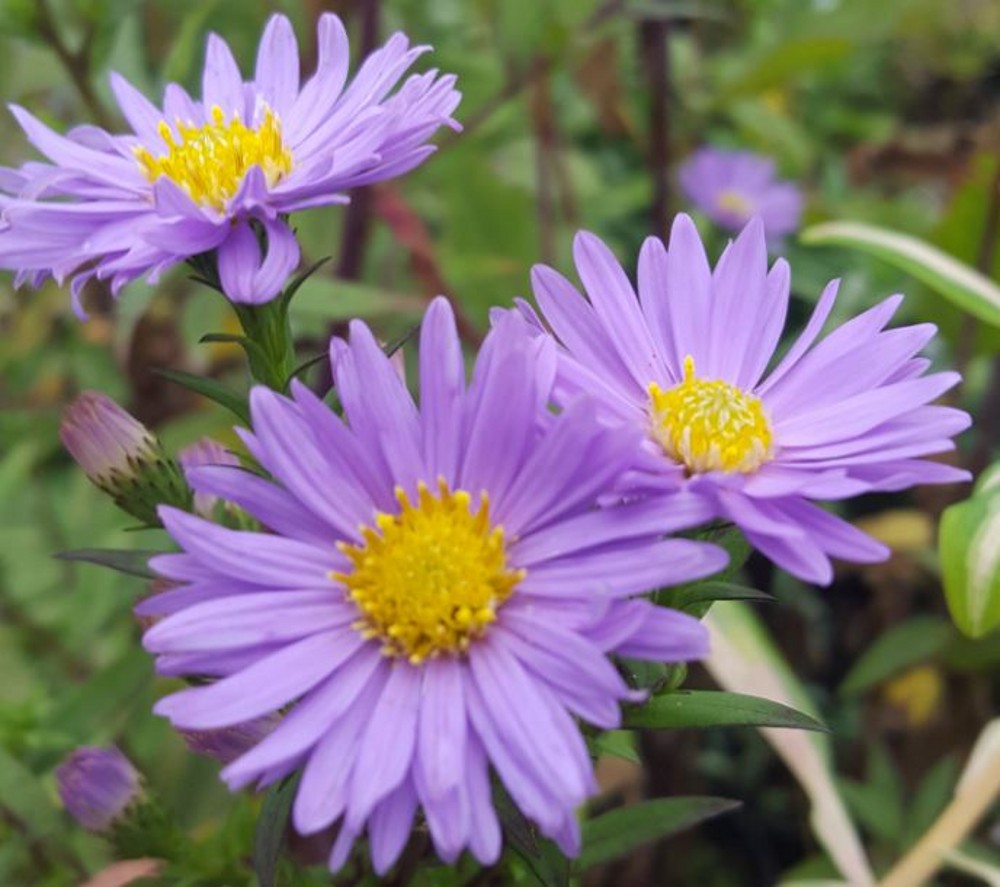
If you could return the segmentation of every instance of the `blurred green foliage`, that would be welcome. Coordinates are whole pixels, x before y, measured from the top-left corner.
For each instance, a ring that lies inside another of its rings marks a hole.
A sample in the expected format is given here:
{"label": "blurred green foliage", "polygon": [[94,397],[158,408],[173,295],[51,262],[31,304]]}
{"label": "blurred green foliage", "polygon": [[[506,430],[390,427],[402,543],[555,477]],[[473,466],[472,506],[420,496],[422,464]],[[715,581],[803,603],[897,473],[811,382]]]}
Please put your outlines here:
{"label": "blurred green foliage", "polygon": [[[427,298],[442,289],[457,298],[472,328],[484,329],[489,307],[527,293],[529,268],[539,260],[569,269],[572,231],[594,229],[627,258],[664,220],[652,217],[653,178],[704,142],[770,153],[808,195],[807,223],[849,218],[919,235],[995,278],[1000,264],[991,217],[1000,149],[1000,6],[993,0],[842,0],[437,0],[384,0],[378,5],[383,36],[398,28],[436,49],[429,63],[460,75],[464,135],[442,137],[439,154],[410,177],[375,194],[357,277],[338,280],[346,212],[335,207],[295,218],[307,258],[335,260],[305,286],[294,319],[306,353],[322,354],[326,335],[353,315],[370,319],[388,341],[410,328]],[[256,802],[230,799],[215,778],[216,764],[194,757],[150,708],[167,683],[154,681],[129,610],[143,587],[136,579],[51,557],[70,548],[155,547],[164,541],[153,532],[135,532],[58,448],[59,411],[78,390],[95,387],[125,402],[174,449],[208,433],[232,445],[230,415],[155,376],[153,367],[205,372],[228,382],[242,357],[231,346],[196,344],[205,330],[236,331],[223,301],[191,284],[177,271],[157,293],[138,283],[115,306],[97,288],[87,294],[94,318],[82,325],[72,315],[67,294],[48,284],[38,292],[0,290],[0,885],[76,885],[111,861],[109,847],[78,830],[58,808],[51,771],[74,745],[115,741],[123,747],[220,877],[246,868]],[[892,540],[896,556],[887,566],[841,573],[834,589],[818,592],[751,560],[748,578],[779,600],[764,617],[831,728],[846,799],[883,867],[913,843],[947,799],[956,765],[995,706],[1000,639],[963,640],[947,622],[931,540],[938,513],[962,492],[947,490],[864,502],[869,530]],[[197,92],[205,32],[222,32],[248,71],[263,22],[276,9],[290,14],[310,59],[314,17],[327,7],[343,13],[357,45],[359,9],[374,0],[148,0],[0,0],[0,92],[62,130],[86,121],[119,125],[105,73],[117,69],[153,97],[172,79]],[[775,883],[782,874],[828,871],[803,823],[801,793],[750,730],[648,742],[643,751],[651,772],[618,790],[725,795],[746,799],[744,810],[688,837],[681,853],[643,852],[588,875],[591,884],[696,883],[716,887]],[[905,319],[933,319],[944,332],[930,357],[965,369],[968,380],[957,398],[985,421],[961,443],[963,460],[980,468],[994,455],[1000,430],[989,416],[1000,338],[900,271],[854,252],[806,247],[792,240],[782,247],[793,266],[793,321],[803,318],[828,278],[843,277],[839,318],[898,290],[906,291]],[[642,62],[642,31],[653,21],[669,22],[669,74],[651,81]],[[649,158],[649,99],[662,90],[669,96],[669,156]],[[32,154],[9,117],[3,118],[0,162],[16,166]],[[430,869],[414,883],[462,884],[474,875]],[[922,666],[933,678],[890,692],[893,682]],[[294,884],[329,883],[320,868]],[[998,851],[980,841],[970,848],[981,857]],[[626,741],[616,753],[634,758],[634,744]],[[880,514],[909,514],[905,527]],[[718,251],[725,240],[703,225]],[[971,883],[952,873],[941,884]],[[516,879],[532,884],[530,865]],[[675,188],[670,209],[684,208]],[[337,883],[360,883],[357,871]]]}

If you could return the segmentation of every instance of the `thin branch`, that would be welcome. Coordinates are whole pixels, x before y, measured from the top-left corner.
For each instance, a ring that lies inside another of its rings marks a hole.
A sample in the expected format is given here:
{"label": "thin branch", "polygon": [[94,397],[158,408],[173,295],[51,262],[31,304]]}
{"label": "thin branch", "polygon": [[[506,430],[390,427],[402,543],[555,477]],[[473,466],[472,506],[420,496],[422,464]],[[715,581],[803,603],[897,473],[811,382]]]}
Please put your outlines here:
{"label": "thin branch", "polygon": [[112,124],[111,117],[93,89],[90,79],[90,53],[94,40],[93,28],[86,34],[80,48],[75,51],[69,49],[58,30],[48,0],[36,0],[36,7],[39,34],[51,48],[60,61],[97,124],[105,129],[110,129]]}
{"label": "thin branch", "polygon": [[649,139],[648,160],[650,175],[653,181],[652,224],[653,231],[666,241],[668,235],[671,199],[670,186],[670,124],[669,107],[671,87],[670,78],[669,37],[671,24],[668,18],[641,20],[639,27],[645,77],[649,94]]}
{"label": "thin branch", "polygon": [[548,264],[555,263],[556,224],[553,179],[555,163],[556,143],[550,88],[550,79],[546,62],[543,75],[536,80],[529,94],[529,108],[534,134],[537,200],[536,204],[539,234],[539,248],[542,261]]}

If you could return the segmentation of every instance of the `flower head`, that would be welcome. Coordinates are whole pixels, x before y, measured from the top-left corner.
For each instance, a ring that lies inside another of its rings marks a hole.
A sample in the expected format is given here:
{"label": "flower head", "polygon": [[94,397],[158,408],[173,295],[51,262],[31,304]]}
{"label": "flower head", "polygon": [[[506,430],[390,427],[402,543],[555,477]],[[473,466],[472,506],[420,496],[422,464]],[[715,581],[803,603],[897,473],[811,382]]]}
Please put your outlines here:
{"label": "flower head", "polygon": [[[774,359],[789,303],[789,266],[780,258],[769,271],[762,224],[750,223],[712,269],[692,221],[682,214],[674,222],[669,249],[656,237],[646,240],[638,261],[638,296],[612,252],[595,236],[581,232],[575,243],[576,267],[590,300],[558,273],[541,265],[533,270],[533,289],[546,323],[561,344],[555,397],[566,404],[583,391],[599,398],[604,416],[646,435],[645,450],[636,465],[651,489],[701,500],[709,517],[725,518],[740,526],[752,544],[781,566],[804,579],[825,584],[832,579],[831,556],[864,563],[884,559],[888,549],[812,502],[816,499],[839,500],[870,491],[897,491],[919,483],[946,483],[968,478],[966,472],[921,458],[953,449],[951,438],[970,424],[966,412],[930,403],[960,380],[955,372],[925,374],[930,362],[916,355],[936,332],[931,324],[885,329],[903,297],[892,297],[817,340],[836,298],[837,282],[826,287],[804,331],[775,365]],[[528,306],[521,310],[537,330],[548,331]]]}
{"label": "flower head", "polygon": [[727,560],[715,546],[661,537],[663,529],[691,524],[684,502],[626,502],[610,494],[633,460],[641,436],[633,430],[602,426],[588,401],[574,403],[556,417],[548,408],[555,367],[554,344],[527,335],[515,317],[490,332],[467,386],[453,314],[442,298],[428,308],[421,331],[419,407],[365,325],[352,323],[349,343],[334,339],[331,356],[344,420],[300,384],[286,398],[259,387],[251,395],[253,433],[243,434],[248,449],[274,482],[228,466],[191,470],[197,489],[236,502],[272,533],[232,531],[167,508],[162,519],[183,552],[153,559],[153,568],[182,585],[139,606],[163,617],[144,637],[162,673],[218,676],[217,682],[168,696],[156,708],[182,730],[218,729],[292,706],[270,734],[222,771],[230,787],[269,783],[301,768],[292,822],[305,835],[341,823],[329,865],[340,868],[356,838],[366,829],[376,870],[385,872],[404,846],[418,805],[440,857],[452,861],[466,847],[484,863],[498,858],[501,836],[489,786],[492,766],[519,807],[570,854],[579,848],[576,808],[595,788],[592,766],[574,715],[605,728],[620,723],[619,701],[634,698],[608,655],[678,661],[704,655],[707,637],[699,621],[633,595],[716,572]]}
{"label": "flower head", "polygon": [[86,829],[97,832],[106,831],[119,820],[125,812],[141,796],[141,781],[139,773],[117,747],[82,747],[75,750],[61,763],[56,772],[58,792],[63,804],[70,814]]}
{"label": "flower head", "polygon": [[159,441],[148,429],[110,398],[96,391],[85,391],[75,399],[65,411],[60,428],[60,437],[65,447],[95,485],[112,497],[121,508],[146,523],[157,524],[156,506],[164,502],[184,506],[189,503],[191,495],[177,465],[167,458]]}
{"label": "flower head", "polygon": [[73,301],[79,313],[81,288],[91,277],[110,280],[113,293],[142,274],[152,281],[173,264],[199,254],[216,251],[220,279],[227,296],[235,302],[262,303],[276,296],[299,259],[299,248],[286,219],[287,214],[310,207],[346,201],[345,190],[400,175],[420,164],[434,149],[425,143],[440,125],[457,126],[450,116],[460,100],[453,75],[439,76],[436,71],[411,76],[390,96],[403,74],[428,47],[412,47],[400,32],[365,60],[353,81],[345,87],[350,53],[345,28],[334,14],[323,14],[318,23],[318,65],[313,77],[300,86],[298,47],[288,18],[275,14],[268,23],[259,46],[254,80],[245,81],[227,44],[214,34],[209,37],[200,100],[193,99],[178,84],[169,84],[158,109],[117,73],[110,84],[132,133],[116,136],[89,125],[59,136],[20,106],[11,109],[30,141],[48,160],[1,172],[0,267],[18,271],[18,282],[72,278]]}
{"label": "flower head", "polygon": [[727,150],[705,147],[697,151],[681,166],[679,175],[681,186],[688,200],[718,225],[729,231],[740,231],[754,216],[762,219],[768,238],[779,238],[798,230],[803,201],[801,190],[792,183],[776,180],[773,160],[749,152]]}

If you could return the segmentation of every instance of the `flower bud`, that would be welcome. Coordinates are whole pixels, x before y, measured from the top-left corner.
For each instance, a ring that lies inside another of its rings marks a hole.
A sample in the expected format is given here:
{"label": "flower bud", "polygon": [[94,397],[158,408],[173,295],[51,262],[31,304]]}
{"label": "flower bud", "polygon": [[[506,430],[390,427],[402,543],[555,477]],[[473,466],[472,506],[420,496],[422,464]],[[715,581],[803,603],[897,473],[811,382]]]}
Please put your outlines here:
{"label": "flower bud", "polygon": [[98,392],[85,391],[65,411],[59,434],[65,447],[84,470],[92,482],[113,498],[119,507],[149,525],[157,525],[156,507],[160,504],[169,504],[184,508],[190,507],[191,494],[176,463],[166,457],[158,440],[150,431],[111,399]]}
{"label": "flower bud", "polygon": [[[189,469],[201,466],[221,465],[230,466],[240,466],[240,460],[221,444],[213,439],[206,437],[180,451],[178,455],[178,460],[185,475]],[[207,519],[212,519],[219,498],[211,494],[195,492],[193,505],[195,513]]]}
{"label": "flower bud", "polygon": [[64,806],[77,822],[90,831],[105,832],[122,819],[123,815],[141,796],[141,776],[119,749],[113,747],[82,747],[75,750],[61,763],[56,772],[58,792]]}

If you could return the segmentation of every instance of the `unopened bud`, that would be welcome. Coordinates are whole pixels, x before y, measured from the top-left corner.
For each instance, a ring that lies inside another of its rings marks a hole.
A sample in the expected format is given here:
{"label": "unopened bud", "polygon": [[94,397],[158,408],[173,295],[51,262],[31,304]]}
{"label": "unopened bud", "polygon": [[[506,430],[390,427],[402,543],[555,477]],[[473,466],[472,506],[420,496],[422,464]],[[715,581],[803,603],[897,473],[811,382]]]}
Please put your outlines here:
{"label": "unopened bud", "polygon": [[111,496],[119,507],[148,525],[157,525],[156,507],[162,503],[184,508],[190,507],[191,493],[176,463],[166,457],[158,440],[149,430],[111,399],[99,392],[85,391],[66,409],[60,429],[60,436],[65,447],[98,487]]}
{"label": "unopened bud", "polygon": [[58,792],[64,806],[77,822],[90,831],[105,832],[121,820],[124,814],[141,796],[141,780],[138,772],[120,750],[113,747],[82,747],[75,750],[61,763],[56,772]]}

